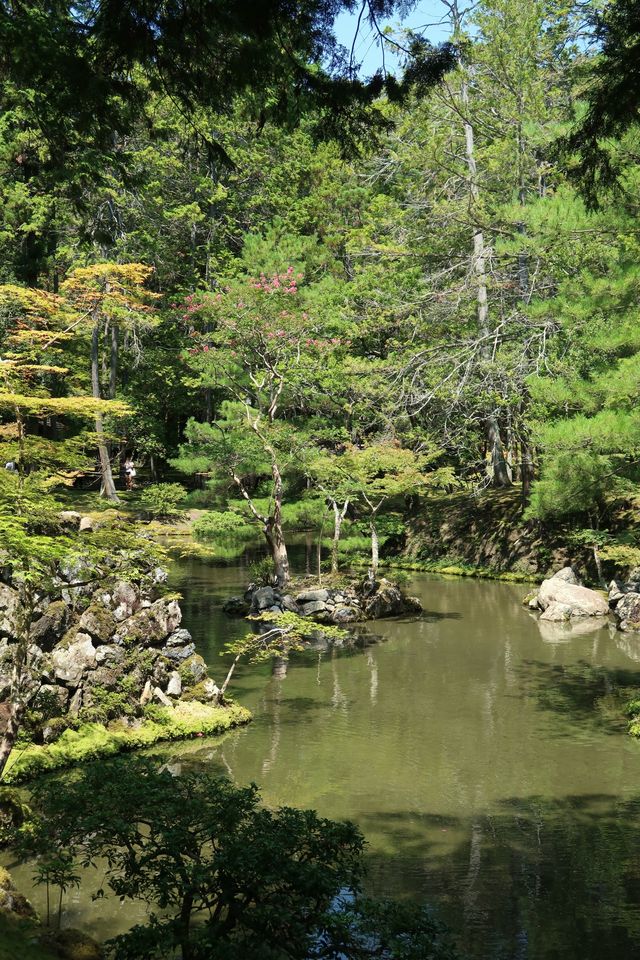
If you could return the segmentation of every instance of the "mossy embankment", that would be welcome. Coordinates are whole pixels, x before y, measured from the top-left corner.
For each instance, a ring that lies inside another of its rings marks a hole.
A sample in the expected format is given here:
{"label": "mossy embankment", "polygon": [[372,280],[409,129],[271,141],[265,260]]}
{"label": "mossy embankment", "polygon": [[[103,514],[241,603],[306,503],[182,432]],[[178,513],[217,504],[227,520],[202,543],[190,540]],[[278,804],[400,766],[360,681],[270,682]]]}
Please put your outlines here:
{"label": "mossy embankment", "polygon": [[245,708],[234,704],[224,707],[192,701],[177,703],[173,708],[157,709],[158,719],[145,719],[131,725],[115,722],[107,726],[96,723],[83,724],[77,730],[67,729],[54,743],[41,745],[18,745],[10,756],[3,778],[7,784],[23,782],[39,775],[87,761],[103,759],[121,753],[149,747],[159,742],[186,739],[196,736],[214,736],[251,721],[251,712]]}
{"label": "mossy embankment", "polygon": [[[402,536],[389,539],[383,548],[383,562],[406,569],[519,581],[538,580],[568,564],[577,564],[590,582],[597,582],[597,574],[593,552],[588,542],[580,542],[576,533],[591,525],[588,518],[579,516],[544,522],[524,519],[521,491],[515,487],[508,490],[488,490],[478,494],[460,492],[424,498],[414,513],[407,518]],[[616,503],[601,523],[611,531],[640,535],[637,512]]]}

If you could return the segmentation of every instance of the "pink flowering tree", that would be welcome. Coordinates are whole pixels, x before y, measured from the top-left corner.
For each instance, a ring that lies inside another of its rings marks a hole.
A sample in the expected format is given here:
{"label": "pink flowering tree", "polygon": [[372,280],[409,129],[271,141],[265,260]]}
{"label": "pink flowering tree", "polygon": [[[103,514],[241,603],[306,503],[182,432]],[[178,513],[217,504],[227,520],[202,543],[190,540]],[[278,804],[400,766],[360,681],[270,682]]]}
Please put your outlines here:
{"label": "pink flowering tree", "polygon": [[[251,516],[261,526],[272,557],[276,582],[283,587],[290,579],[289,564],[282,524],[282,507],[285,494],[284,474],[296,464],[303,431],[297,428],[318,406],[318,399],[326,388],[328,371],[334,363],[341,341],[326,334],[305,308],[303,294],[299,286],[303,276],[290,267],[282,273],[239,280],[220,292],[188,299],[183,319],[193,327],[193,345],[187,353],[192,385],[212,390],[217,399],[217,411],[212,423],[189,422],[186,432],[187,442],[175,464],[180,467],[214,475],[224,473],[245,500]],[[259,509],[249,481],[257,474],[271,476],[269,511]]]}

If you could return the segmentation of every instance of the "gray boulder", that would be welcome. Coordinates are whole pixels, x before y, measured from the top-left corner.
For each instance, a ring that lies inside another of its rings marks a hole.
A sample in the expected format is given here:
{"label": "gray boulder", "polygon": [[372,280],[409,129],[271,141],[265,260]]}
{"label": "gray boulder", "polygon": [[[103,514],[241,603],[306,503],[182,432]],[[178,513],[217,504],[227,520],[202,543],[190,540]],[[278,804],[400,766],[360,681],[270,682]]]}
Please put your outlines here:
{"label": "gray boulder", "polygon": [[608,599],[610,606],[614,606],[621,600],[624,595],[630,591],[627,585],[621,581],[612,580],[609,585]]}
{"label": "gray boulder", "polygon": [[123,665],[117,664],[111,667],[100,666],[88,673],[84,684],[85,690],[94,687],[101,687],[111,691],[116,688],[125,671]]}
{"label": "gray boulder", "polygon": [[296,601],[291,595],[288,594],[283,596],[281,602],[282,610],[286,612],[291,612],[300,615],[301,613],[301,609],[299,605]]}
{"label": "gray boulder", "polygon": [[118,664],[123,662],[125,658],[125,653],[122,648],[118,646],[105,644],[98,647],[95,654],[96,662],[97,666],[102,666],[113,667]]}
{"label": "gray boulder", "polygon": [[150,679],[148,679],[145,684],[139,700],[141,706],[145,706],[147,704],[152,700],[153,696],[153,687],[152,683]]}
{"label": "gray boulder", "polygon": [[153,691],[153,698],[161,704],[161,705],[169,707],[173,707],[173,703],[169,698],[160,688],[156,686]]}
{"label": "gray boulder", "polygon": [[354,606],[337,606],[332,613],[331,618],[332,622],[338,624],[342,624],[355,622],[359,619],[360,613]]}
{"label": "gray boulder", "polygon": [[310,590],[307,590],[300,593],[295,597],[298,604],[305,605],[308,603],[317,602],[321,602],[326,603],[330,595],[328,590],[324,589],[314,589]]}
{"label": "gray boulder", "polygon": [[544,621],[557,622],[563,622],[571,619],[572,611],[572,607],[567,604],[559,602],[551,602],[542,613],[540,619]]}
{"label": "gray boulder", "polygon": [[640,631],[640,592],[631,592],[624,595],[617,605],[615,611],[615,615],[617,619],[620,630],[625,631]]}
{"label": "gray boulder", "polygon": [[271,586],[265,586],[257,589],[253,592],[251,600],[251,613],[259,613],[272,607],[278,603],[280,596]]}
{"label": "gray boulder", "polygon": [[166,690],[167,696],[179,697],[182,692],[182,681],[180,675],[177,671],[173,671],[170,675],[168,684]]}
{"label": "gray boulder", "polygon": [[313,601],[309,601],[301,604],[301,615],[304,617],[316,615],[320,613],[325,613],[327,610],[327,605],[326,600],[315,600]]}
{"label": "gray boulder", "polygon": [[420,607],[419,601],[412,600],[411,604],[407,604],[408,600],[397,586],[383,577],[376,585],[376,589],[374,593],[366,598],[363,606],[365,615],[371,619],[379,619],[401,615],[410,612],[418,611]]}
{"label": "gray boulder", "polygon": [[132,584],[124,581],[118,581],[111,592],[112,599],[112,603],[115,609],[114,614],[115,618],[120,621],[128,618],[137,610],[140,604],[140,597],[138,592]]}
{"label": "gray boulder", "polygon": [[163,656],[171,660],[181,661],[190,658],[195,652],[195,645],[192,643],[182,647],[163,647],[161,651]]}
{"label": "gray boulder", "polygon": [[188,645],[192,640],[192,636],[188,630],[184,628],[180,628],[172,633],[165,641],[165,645],[168,647],[176,647]]}
{"label": "gray boulder", "polygon": [[69,705],[68,714],[72,717],[77,717],[83,704],[83,692],[82,688],[78,688],[72,697]]}
{"label": "gray boulder", "polygon": [[594,617],[606,617],[609,613],[609,606],[607,601],[597,592],[586,587],[571,583],[559,577],[554,577],[544,581],[540,587],[537,598],[539,607],[544,611],[553,603],[564,604],[570,608],[569,618]]}
{"label": "gray boulder", "polygon": [[78,633],[74,641],[64,647],[59,646],[54,649],[51,656],[53,671],[56,678],[71,687],[77,687],[87,671],[96,668],[95,648],[90,637],[86,634]]}
{"label": "gray boulder", "polygon": [[117,627],[117,622],[111,611],[101,603],[93,602],[83,613],[80,618],[78,626],[81,631],[89,634],[98,644],[106,644],[114,634]]}
{"label": "gray boulder", "polygon": [[203,658],[197,654],[193,654],[192,656],[183,661],[181,665],[182,675],[185,676],[186,670],[192,679],[192,684],[197,684],[204,680],[207,676],[207,665]]}
{"label": "gray boulder", "polygon": [[567,566],[556,572],[551,579],[559,579],[573,585],[582,585],[582,581],[572,566]]}
{"label": "gray boulder", "polygon": [[96,664],[100,667],[114,667],[115,665],[124,661],[125,655],[124,650],[120,647],[115,646],[114,644],[104,643],[96,651]]}
{"label": "gray boulder", "polygon": [[63,511],[59,514],[59,518],[63,526],[69,527],[73,529],[78,530],[80,526],[81,519],[81,514],[76,511],[71,510],[67,511]]}
{"label": "gray boulder", "polygon": [[140,610],[118,627],[116,635],[122,643],[127,640],[136,644],[146,646],[156,645],[174,632],[181,622],[182,614],[178,603],[174,600],[170,601],[162,599],[153,602],[150,607]]}
{"label": "gray boulder", "polygon": [[220,690],[214,680],[210,678],[206,678],[199,687],[199,695],[198,699],[205,701],[213,701],[218,699],[220,692]]}

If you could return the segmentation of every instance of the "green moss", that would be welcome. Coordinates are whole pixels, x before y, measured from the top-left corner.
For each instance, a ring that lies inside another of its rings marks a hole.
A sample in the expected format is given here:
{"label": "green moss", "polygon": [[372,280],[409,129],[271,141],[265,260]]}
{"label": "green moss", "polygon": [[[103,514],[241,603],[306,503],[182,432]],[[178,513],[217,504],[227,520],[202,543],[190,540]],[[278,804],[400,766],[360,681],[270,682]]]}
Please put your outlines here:
{"label": "green moss", "polygon": [[235,726],[248,722],[251,718],[250,712],[241,706],[217,707],[195,701],[179,702],[175,708],[166,708],[163,722],[146,718],[135,726],[112,725],[108,728],[98,723],[83,724],[76,730],[66,730],[55,743],[43,746],[35,745],[15,750],[10,757],[5,772],[5,783],[21,782],[50,771],[132,750],[148,747],[158,742],[182,739],[201,734],[207,736],[219,734]]}
{"label": "green moss", "polygon": [[206,686],[206,679],[189,687],[183,691],[182,698],[182,702],[200,702],[207,699],[210,693]]}
{"label": "green moss", "polygon": [[[432,572],[447,576],[468,577],[497,580],[518,583],[536,583],[541,582],[541,578],[536,576],[515,571],[501,571],[486,567],[460,563],[453,563],[447,560],[431,560],[427,561],[405,560],[399,558],[381,559],[380,568],[422,572]],[[352,566],[369,567],[369,561],[365,562],[352,562]]]}
{"label": "green moss", "polygon": [[90,937],[80,931],[68,928],[61,931],[52,931],[44,928],[34,920],[18,918],[0,911],[0,960],[41,960],[101,960],[103,952],[100,946]]}
{"label": "green moss", "polygon": [[35,922],[17,918],[0,911],[0,960],[44,960],[60,960],[59,953],[53,947],[49,948],[40,941],[41,929]]}

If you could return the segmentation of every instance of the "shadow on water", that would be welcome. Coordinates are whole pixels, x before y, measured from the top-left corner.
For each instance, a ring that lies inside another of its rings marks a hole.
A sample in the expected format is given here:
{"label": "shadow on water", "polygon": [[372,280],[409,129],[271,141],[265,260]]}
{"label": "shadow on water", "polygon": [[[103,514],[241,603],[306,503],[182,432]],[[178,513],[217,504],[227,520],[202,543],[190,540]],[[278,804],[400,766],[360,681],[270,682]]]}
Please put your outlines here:
{"label": "shadow on water", "polygon": [[640,689],[640,670],[608,667],[601,664],[595,665],[585,660],[569,663],[554,663],[532,660],[523,660],[518,669],[520,682],[526,694],[534,697],[541,709],[561,717],[563,723],[555,726],[555,736],[575,736],[577,726],[582,730],[595,728],[607,734],[618,734],[625,729],[624,706]]}
{"label": "shadow on water", "polygon": [[388,854],[372,853],[368,859],[370,887],[374,893],[388,889],[389,858],[395,862],[396,895],[414,899],[418,893],[428,901],[438,904],[441,915],[457,930],[460,947],[468,956],[482,960],[531,960],[633,960],[640,955],[640,796],[624,802],[612,795],[596,794],[549,800],[542,797],[507,798],[496,811],[467,818],[419,814],[415,812],[385,813],[384,821],[369,815],[360,819],[366,835],[384,830],[390,845]]}

